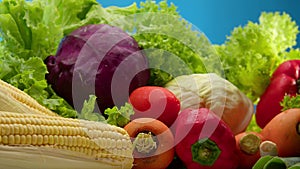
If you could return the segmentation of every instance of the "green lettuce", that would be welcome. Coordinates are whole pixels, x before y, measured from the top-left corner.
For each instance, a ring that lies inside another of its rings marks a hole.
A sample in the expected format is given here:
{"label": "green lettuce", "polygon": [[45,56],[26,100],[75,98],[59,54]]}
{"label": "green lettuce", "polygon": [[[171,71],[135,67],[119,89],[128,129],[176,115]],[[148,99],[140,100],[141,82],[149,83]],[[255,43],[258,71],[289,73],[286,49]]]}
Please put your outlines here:
{"label": "green lettuce", "polygon": [[[148,58],[151,76],[150,78],[149,85],[162,86],[177,76],[195,73],[201,73],[212,72],[221,75],[222,73],[222,67],[218,56],[214,48],[209,41],[205,34],[198,29],[193,25],[183,18],[177,10],[177,7],[172,3],[169,4],[166,0],[156,3],[155,1],[147,0],[140,3],[138,8],[135,2],[127,7],[122,7],[122,8],[114,6],[105,8],[105,11],[110,13],[110,24],[121,28],[133,36]],[[118,17],[111,17],[114,15]]]}
{"label": "green lettuce", "polygon": [[0,38],[2,39],[0,43],[0,78],[18,88],[26,92],[40,103],[62,116],[67,117],[77,117],[77,112],[63,99],[55,94],[55,93],[47,83],[45,76],[47,72],[47,68],[43,61],[46,57],[55,53],[62,38],[71,31],[81,26],[88,24],[106,22],[100,17],[102,6],[95,0],[86,0],[82,1],[72,0],[35,0],[31,1],[19,0],[3,0],[0,4]]}
{"label": "green lettuce", "polygon": [[217,75],[222,75],[222,66],[215,50],[203,32],[202,32],[186,20],[180,16],[176,6],[172,2],[169,6],[166,0],[158,3],[151,1],[141,2],[138,13],[135,18],[136,23],[133,36],[144,50],[149,60],[149,65],[151,69],[151,74],[150,85],[155,85],[162,86],[177,76],[195,73],[205,73],[209,72],[219,74]]}
{"label": "green lettuce", "polygon": [[300,59],[300,49],[298,48],[294,49],[290,49],[290,50],[285,52],[284,54],[286,57],[287,58],[291,60],[292,59]]}
{"label": "green lettuce", "polygon": [[259,18],[259,22],[256,23],[249,21],[244,27],[240,26],[235,28],[227,38],[224,44],[220,45],[215,45],[216,48],[224,66],[225,76],[226,78],[241,90],[250,98],[251,98],[255,103],[264,91],[270,82],[270,78],[273,72],[279,64],[288,59],[294,54],[289,55],[289,50],[292,50],[293,46],[296,45],[296,38],[299,31],[295,21],[286,13],[272,12],[262,12]]}
{"label": "green lettuce", "polygon": [[107,122],[109,124],[121,127],[123,127],[130,122],[130,118],[134,113],[134,111],[132,105],[128,103],[125,103],[125,105],[119,108],[115,106],[112,108],[107,108],[104,112],[104,113],[107,117],[106,123]]}
{"label": "green lettuce", "polygon": [[282,105],[282,110],[280,111],[284,111],[290,109],[296,108],[300,108],[300,94],[296,94],[295,96],[285,95],[283,99],[280,103],[281,107]]}
{"label": "green lettuce", "polygon": [[95,112],[94,109],[95,111],[96,99],[97,97],[94,95],[90,95],[88,100],[85,100],[81,111],[78,115],[79,118],[82,119],[90,120],[94,121],[98,121],[105,122],[105,117],[100,114]]}

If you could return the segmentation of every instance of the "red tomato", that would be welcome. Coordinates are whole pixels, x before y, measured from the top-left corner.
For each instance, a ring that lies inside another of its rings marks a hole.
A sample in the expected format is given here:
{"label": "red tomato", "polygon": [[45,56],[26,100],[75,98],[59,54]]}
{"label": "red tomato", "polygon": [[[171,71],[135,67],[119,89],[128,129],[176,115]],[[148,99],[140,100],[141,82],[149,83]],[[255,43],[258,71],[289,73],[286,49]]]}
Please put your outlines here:
{"label": "red tomato", "polygon": [[161,121],[169,127],[171,126],[176,119],[180,110],[180,102],[177,98],[172,92],[165,88],[157,86],[144,86],[136,89],[131,93],[129,98],[129,102],[133,106],[135,113],[132,117],[131,115],[131,120],[138,118],[146,117],[151,118],[157,119]]}

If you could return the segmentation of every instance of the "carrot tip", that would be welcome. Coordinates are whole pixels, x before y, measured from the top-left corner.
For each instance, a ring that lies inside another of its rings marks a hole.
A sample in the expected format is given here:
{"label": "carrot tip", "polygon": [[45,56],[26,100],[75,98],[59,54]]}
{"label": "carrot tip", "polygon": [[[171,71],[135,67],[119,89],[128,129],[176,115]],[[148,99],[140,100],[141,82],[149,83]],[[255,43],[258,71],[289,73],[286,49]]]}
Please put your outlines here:
{"label": "carrot tip", "polygon": [[260,146],[260,155],[263,156],[269,155],[272,156],[277,156],[278,154],[277,146],[274,142],[270,141],[265,141],[261,143]]}

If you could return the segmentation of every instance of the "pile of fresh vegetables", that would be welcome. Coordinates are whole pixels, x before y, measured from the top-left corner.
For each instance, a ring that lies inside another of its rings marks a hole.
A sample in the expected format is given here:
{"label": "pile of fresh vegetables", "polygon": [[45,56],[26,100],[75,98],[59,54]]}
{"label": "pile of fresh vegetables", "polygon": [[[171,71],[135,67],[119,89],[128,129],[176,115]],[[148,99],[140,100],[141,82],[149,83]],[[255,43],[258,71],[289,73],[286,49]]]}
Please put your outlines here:
{"label": "pile of fresh vegetables", "polygon": [[257,23],[249,21],[246,25],[236,27],[221,45],[211,44],[204,34],[181,17],[175,5],[166,1],[156,2],[148,0],[139,4],[134,3],[127,7],[104,7],[95,0],[3,0],[0,4],[0,79],[24,91],[42,105],[65,118],[78,118],[107,123],[124,128],[132,139],[134,163],[133,168],[163,169],[168,168],[212,168],[245,169],[252,168],[259,169],[265,167],[291,168],[299,166],[300,158],[300,49],[294,48],[299,29],[296,23],[287,13],[271,12],[262,12]]}

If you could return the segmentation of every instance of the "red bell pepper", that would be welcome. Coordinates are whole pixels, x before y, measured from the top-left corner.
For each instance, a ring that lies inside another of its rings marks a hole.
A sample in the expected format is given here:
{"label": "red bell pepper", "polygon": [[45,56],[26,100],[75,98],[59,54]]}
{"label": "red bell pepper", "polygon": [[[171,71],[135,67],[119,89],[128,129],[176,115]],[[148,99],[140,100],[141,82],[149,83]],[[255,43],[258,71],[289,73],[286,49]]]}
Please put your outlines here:
{"label": "red bell pepper", "polygon": [[260,98],[256,108],[256,121],[258,125],[262,128],[272,119],[281,112],[283,107],[279,104],[283,99],[285,95],[292,96],[299,94],[300,88],[300,60],[289,60],[280,64],[274,72],[270,80],[270,83]]}
{"label": "red bell pepper", "polygon": [[217,116],[213,112],[206,108],[202,108],[198,109],[185,109],[180,113],[176,122],[175,143],[175,150],[177,155],[182,161],[185,165],[187,169],[234,169],[238,167],[238,160],[236,144],[235,138],[233,133],[225,122]]}

